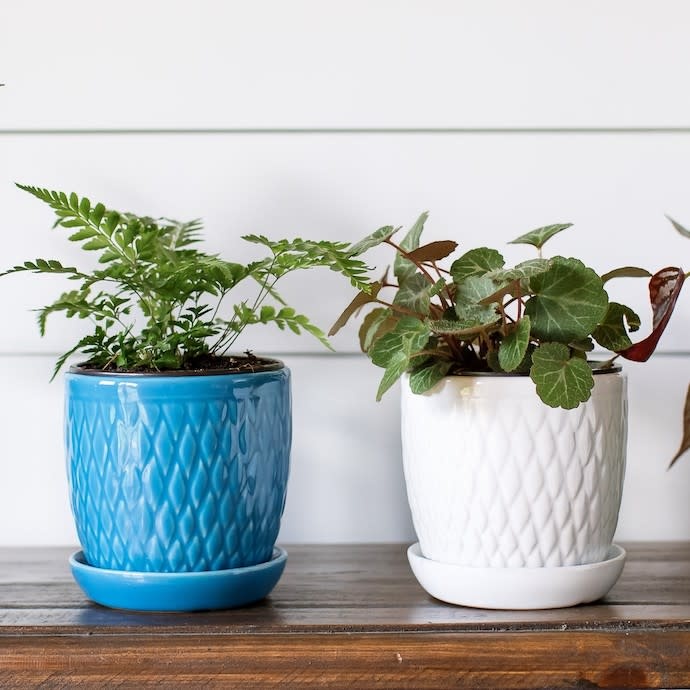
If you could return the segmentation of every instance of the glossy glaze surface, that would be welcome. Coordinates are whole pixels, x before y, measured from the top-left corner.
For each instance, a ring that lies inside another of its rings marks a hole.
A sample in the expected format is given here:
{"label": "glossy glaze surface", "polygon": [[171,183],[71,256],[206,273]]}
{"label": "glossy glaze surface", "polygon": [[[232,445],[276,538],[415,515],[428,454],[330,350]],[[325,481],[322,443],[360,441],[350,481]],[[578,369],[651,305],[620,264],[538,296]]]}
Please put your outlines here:
{"label": "glossy glaze surface", "polygon": [[423,557],[418,543],[410,546],[407,553],[410,565],[418,581],[426,591],[436,598],[451,604],[479,608],[509,610],[535,610],[568,607],[596,601],[605,596],[619,578],[625,563],[626,551],[618,545],[612,545],[606,557],[601,562],[576,566],[523,568],[470,567],[433,561]]}
{"label": "glossy glaze surface", "polygon": [[624,478],[627,431],[626,379],[622,373],[597,375],[591,399],[574,410],[553,409],[541,403],[529,377],[445,377],[429,394],[413,395],[405,379],[402,389],[402,437],[404,466],[409,503],[423,556],[434,561],[476,567],[558,567],[600,562],[606,558],[616,528]]}
{"label": "glossy glaze surface", "polygon": [[88,565],[82,551],[73,554],[69,560],[73,576],[84,592],[92,601],[113,608],[143,611],[166,611],[177,612],[235,608],[255,602],[267,596],[277,583],[284,569],[287,558],[287,551],[276,547],[269,561],[257,565],[240,568],[202,572],[174,573],[146,573],[98,568]]}
{"label": "glossy glaze surface", "polygon": [[66,449],[72,508],[85,558],[93,567],[146,572],[186,572],[230,569],[255,565],[270,560],[285,502],[291,435],[290,373],[285,368],[273,372],[195,377],[89,376],[71,373],[66,375]]}

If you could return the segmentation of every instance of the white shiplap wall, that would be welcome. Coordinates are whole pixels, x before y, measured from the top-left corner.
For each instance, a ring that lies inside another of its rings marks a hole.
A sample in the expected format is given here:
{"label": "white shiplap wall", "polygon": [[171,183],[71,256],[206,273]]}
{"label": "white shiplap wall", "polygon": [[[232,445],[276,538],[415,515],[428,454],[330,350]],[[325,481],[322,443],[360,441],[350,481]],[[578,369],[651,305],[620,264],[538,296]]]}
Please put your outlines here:
{"label": "white shiplap wall", "polygon": [[[7,0],[0,9],[0,127],[0,196],[4,224],[3,267],[37,255],[82,260],[58,232],[50,232],[51,213],[12,186],[13,180],[80,192],[116,208],[183,218],[205,217],[210,247],[243,260],[255,250],[237,239],[246,232],[354,240],[382,224],[410,224],[421,210],[430,209],[429,239],[452,237],[466,247],[487,243],[503,248],[509,261],[528,257],[528,250],[504,242],[542,223],[572,221],[577,227],[553,240],[553,251],[580,256],[601,271],[620,264],[661,266],[690,263],[690,242],[674,234],[663,217],[664,211],[690,223],[690,92],[685,88],[690,72],[685,48],[690,19],[690,5],[682,1],[638,2],[501,2],[261,0],[251,3],[221,0],[121,2],[110,7],[81,0],[52,2]],[[357,351],[353,328],[335,338],[338,355],[324,354],[316,343],[265,329],[239,345],[282,355],[294,372],[295,436],[291,482],[281,540],[300,542],[413,540],[399,458],[397,391],[378,406],[373,400],[378,373]],[[74,339],[79,325],[55,320],[45,340],[38,339],[31,309],[52,299],[60,281],[17,275],[0,283],[5,320],[0,335],[2,439],[0,452],[0,544],[61,544],[75,541],[67,504],[61,449],[61,383],[47,384],[54,355]],[[690,539],[690,460],[667,473],[665,467],[679,440],[682,400],[690,374],[690,297],[684,295],[657,357],[645,366],[630,365],[631,427],[628,471],[619,539]],[[293,276],[284,290],[297,306],[326,328],[350,297],[350,288],[334,274]],[[644,283],[612,286],[617,295],[646,313]]]}

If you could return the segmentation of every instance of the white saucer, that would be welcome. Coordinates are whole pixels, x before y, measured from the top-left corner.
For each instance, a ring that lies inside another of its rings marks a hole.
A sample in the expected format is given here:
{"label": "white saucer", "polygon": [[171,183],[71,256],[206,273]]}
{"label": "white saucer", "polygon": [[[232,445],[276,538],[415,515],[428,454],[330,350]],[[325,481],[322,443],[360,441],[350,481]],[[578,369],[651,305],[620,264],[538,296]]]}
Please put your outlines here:
{"label": "white saucer", "polygon": [[408,548],[408,558],[412,569],[419,583],[429,594],[447,603],[478,608],[523,610],[557,608],[592,602],[604,596],[613,586],[621,574],[626,556],[625,550],[617,545],[612,545],[607,558],[601,562],[576,566],[545,568],[477,568],[442,563],[425,558],[422,553],[418,542]]}

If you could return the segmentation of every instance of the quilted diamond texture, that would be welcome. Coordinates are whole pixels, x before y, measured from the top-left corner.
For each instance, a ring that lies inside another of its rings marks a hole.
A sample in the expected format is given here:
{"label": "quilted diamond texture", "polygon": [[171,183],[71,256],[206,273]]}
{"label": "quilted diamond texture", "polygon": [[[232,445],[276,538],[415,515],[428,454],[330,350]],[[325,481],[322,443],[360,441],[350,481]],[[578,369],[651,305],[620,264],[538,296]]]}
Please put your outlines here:
{"label": "quilted diamond texture", "polygon": [[626,378],[620,373],[597,375],[592,399],[571,411],[550,408],[539,401],[528,377],[446,377],[430,394],[413,395],[405,381],[402,396],[402,432],[405,478],[414,524],[424,556],[436,561],[481,567],[534,567],[567,566],[600,561],[606,557],[617,523],[624,475],[627,432]]}
{"label": "quilted diamond texture", "polygon": [[66,447],[71,499],[77,530],[87,561],[96,567],[143,572],[182,572],[215,570],[253,565],[269,560],[279,529],[286,494],[291,436],[291,411],[289,370],[248,374],[193,377],[121,377],[68,374],[66,378]]}

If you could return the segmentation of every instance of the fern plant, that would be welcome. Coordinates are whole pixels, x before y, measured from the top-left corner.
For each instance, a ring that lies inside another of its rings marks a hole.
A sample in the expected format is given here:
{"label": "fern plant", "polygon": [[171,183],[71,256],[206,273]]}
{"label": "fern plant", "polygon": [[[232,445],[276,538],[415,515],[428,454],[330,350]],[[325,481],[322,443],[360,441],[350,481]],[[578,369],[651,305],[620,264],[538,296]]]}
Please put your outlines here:
{"label": "fern plant", "polygon": [[[559,256],[545,258],[542,254],[545,242],[570,227],[570,223],[541,227],[513,240],[514,244],[530,244],[538,255],[509,268],[498,251],[484,246],[468,250],[445,268],[441,262],[452,255],[458,244],[450,239],[419,245],[427,216],[425,212],[398,243],[393,238],[400,228],[385,225],[350,248],[355,257],[378,245],[388,245],[395,251],[392,274],[388,269],[380,280],[373,281],[356,295],[329,332],[332,336],[362,307],[374,306],[364,318],[359,332],[361,349],[384,371],[377,393],[377,400],[405,373],[409,374],[410,389],[415,393],[426,393],[447,375],[486,372],[530,375],[541,400],[549,406],[570,409],[589,399],[594,384],[593,369],[610,367],[618,356],[641,362],[650,357],[670,317],[686,274],[672,266],[654,274],[636,267],[620,267],[601,276],[577,259]],[[613,278],[649,276],[650,298],[654,314],[653,333],[634,345],[629,334],[640,327],[640,318],[629,306],[610,301],[604,285]],[[596,345],[612,353],[605,362],[588,362],[588,355]]]}
{"label": "fern plant", "polygon": [[[324,333],[305,316],[286,304],[276,289],[277,280],[294,271],[322,267],[344,274],[357,289],[366,289],[366,264],[353,257],[346,243],[298,239],[273,241],[261,235],[246,235],[242,239],[266,248],[267,257],[247,264],[235,263],[197,249],[203,224],[198,220],[182,222],[108,210],[102,203],[92,204],[87,198],[32,186],[16,185],[50,206],[57,216],[54,226],[71,230],[68,240],[80,244],[83,250],[97,253],[99,268],[87,272],[52,259],[37,258],[7,270],[0,276],[21,272],[61,274],[74,283],[74,288],[61,294],[58,299],[38,311],[40,335],[45,335],[48,316],[61,311],[69,318],[90,319],[94,329],[58,358],[53,377],[75,351],[86,355],[85,367],[123,371],[199,369],[218,364],[248,325],[271,323],[300,335],[304,330],[330,348]],[[228,305],[225,298],[244,281],[253,281],[257,290],[254,298]]]}

